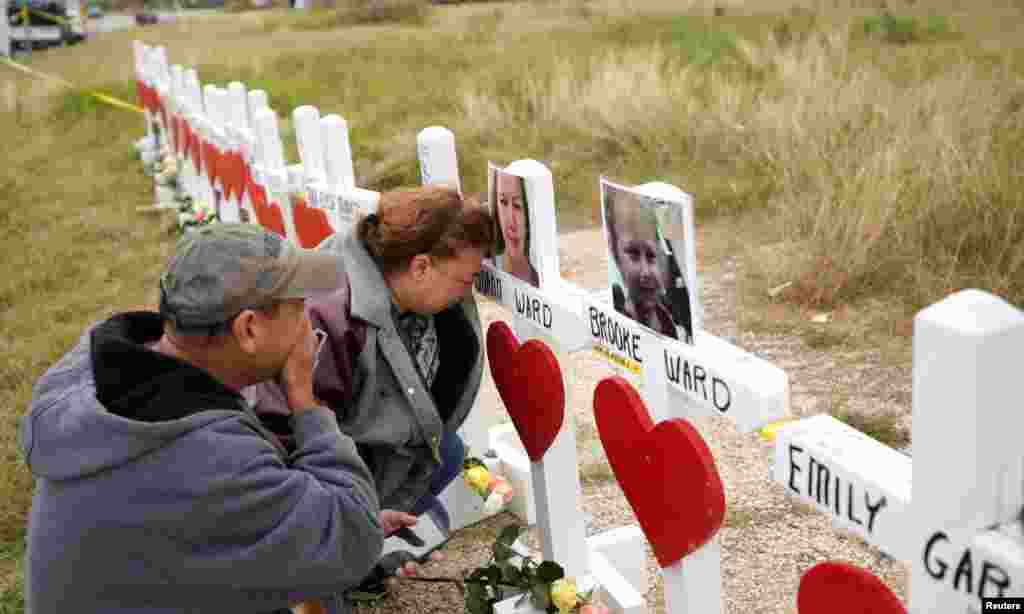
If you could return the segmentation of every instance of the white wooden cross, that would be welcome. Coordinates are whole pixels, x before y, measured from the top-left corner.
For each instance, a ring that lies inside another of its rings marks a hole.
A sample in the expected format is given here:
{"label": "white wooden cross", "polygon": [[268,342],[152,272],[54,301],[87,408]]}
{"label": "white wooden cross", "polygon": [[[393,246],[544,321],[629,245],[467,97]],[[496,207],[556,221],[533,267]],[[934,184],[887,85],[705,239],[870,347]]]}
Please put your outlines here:
{"label": "white wooden cross", "polygon": [[[141,41],[135,40],[133,46],[134,73],[136,80],[148,86],[152,81],[149,72],[149,56],[151,49]],[[153,119],[152,114],[148,108],[144,108],[145,136],[139,144],[143,161],[146,162],[147,156],[155,155],[156,141],[153,126]]]}
{"label": "white wooden cross", "polygon": [[918,313],[914,320],[912,459],[828,416],[820,415],[781,426],[776,439],[774,478],[793,496],[831,515],[836,526],[847,529],[911,567],[910,614],[936,614],[981,611],[980,598],[1000,596],[1024,597],[1024,543],[1019,523],[1011,520],[1024,504],[1024,450],[1019,443],[1024,421],[1019,395],[1024,347],[1024,313],[999,298],[975,289],[953,294]]}
{"label": "white wooden cross", "polygon": [[2,8],[2,14],[4,18],[0,22],[0,56],[11,57],[11,39],[10,22],[8,18],[8,0],[3,0],[0,4],[0,8]]}
{"label": "white wooden cross", "polygon": [[[543,272],[540,290],[487,265],[476,290],[513,310],[516,331],[521,341],[538,336],[564,352],[593,348],[617,367],[641,377],[642,394],[655,422],[671,417],[722,416],[733,421],[742,432],[754,431],[789,418],[789,379],[781,369],[701,329],[699,307],[694,315],[694,346],[657,335],[613,310],[607,291],[591,293],[561,279],[558,270],[557,237],[542,242],[547,252],[539,259]],[[716,538],[688,559],[668,584],[678,588],[674,600],[683,609],[699,608],[704,612],[721,611],[720,582],[720,546]],[[527,186],[550,186],[550,172],[535,161],[519,161],[506,170],[528,178]],[[661,183],[650,183],[637,189],[649,196],[692,207],[689,197],[676,187]],[[508,427],[491,431],[492,448],[503,451],[515,445],[515,429]],[[528,199],[533,206],[553,211],[553,188],[534,188]],[[584,552],[568,529],[555,534],[574,552]],[[455,159],[454,152],[437,153],[444,147],[434,146],[431,169],[444,167],[437,159]],[[694,238],[691,209],[688,249],[693,249]],[[631,578],[632,587],[647,587],[644,578]],[[575,466],[575,455],[571,462],[551,463],[561,468]],[[515,476],[523,470],[511,465],[505,472]],[[610,559],[618,562],[631,558],[618,554]],[[571,489],[562,489],[556,497],[575,492]],[[556,444],[548,454],[561,454]],[[569,418],[562,429],[573,430]],[[619,568],[627,578],[630,574],[625,566]]]}

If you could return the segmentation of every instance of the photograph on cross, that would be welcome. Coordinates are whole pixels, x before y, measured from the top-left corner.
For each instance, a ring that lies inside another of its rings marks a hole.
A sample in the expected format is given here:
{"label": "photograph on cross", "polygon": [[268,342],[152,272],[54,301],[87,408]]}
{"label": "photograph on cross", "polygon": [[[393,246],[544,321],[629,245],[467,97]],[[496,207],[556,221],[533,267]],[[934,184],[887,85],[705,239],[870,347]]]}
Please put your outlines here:
{"label": "photograph on cross", "polygon": [[613,183],[602,177],[600,181],[601,207],[608,250],[609,282],[615,310],[663,336],[693,344],[694,330],[692,315],[695,311],[695,265],[686,255],[694,253],[685,246],[694,239],[687,236],[685,218],[688,213],[686,205],[649,196],[637,190]]}
{"label": "photograph on cross", "polygon": [[531,211],[527,196],[527,179],[489,163],[488,168],[488,195],[489,203],[495,222],[495,234],[496,242],[493,259],[495,267],[534,287],[540,287],[540,278],[531,241],[531,229],[536,227],[532,220],[535,213]]}

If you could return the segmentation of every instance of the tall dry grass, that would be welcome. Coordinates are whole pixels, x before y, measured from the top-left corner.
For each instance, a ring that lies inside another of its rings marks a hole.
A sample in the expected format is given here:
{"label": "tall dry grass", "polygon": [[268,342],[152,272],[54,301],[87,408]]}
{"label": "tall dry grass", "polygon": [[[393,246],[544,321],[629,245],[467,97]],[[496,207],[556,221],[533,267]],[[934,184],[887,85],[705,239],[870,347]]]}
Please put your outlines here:
{"label": "tall dry grass", "polygon": [[[678,52],[661,44],[618,50],[582,59],[571,56],[556,58],[548,70],[524,72],[515,91],[479,87],[464,94],[463,107],[472,127],[484,136],[520,127],[573,135],[617,155],[651,157],[653,164],[700,171],[703,180],[722,173],[719,190],[735,190],[735,198],[704,204],[703,210],[767,208],[775,212],[775,223],[760,239],[782,239],[794,246],[766,277],[774,283],[792,280],[791,297],[811,306],[830,306],[870,294],[895,293],[916,308],[955,288],[970,285],[991,289],[1018,303],[1024,302],[1024,165],[1018,153],[1024,149],[1024,82],[1008,62],[986,63],[963,53],[940,65],[924,50],[904,53],[906,64],[896,71],[862,50],[873,41],[853,41],[845,28],[804,36],[782,45],[773,38],[757,45],[739,42],[709,67],[680,60]],[[701,200],[708,192],[685,184]]]}
{"label": "tall dry grass", "polygon": [[917,307],[965,284],[986,287],[1020,303],[1024,297],[1024,165],[1018,155],[1024,145],[1024,83],[1006,63],[990,67],[962,55],[933,75],[925,63],[913,66],[908,80],[894,79],[879,65],[851,60],[850,42],[842,32],[809,38],[803,45],[785,49],[760,48],[758,62],[771,64],[778,70],[780,93],[762,97],[750,119],[755,151],[779,171],[779,188],[771,203],[778,212],[782,235],[806,241],[777,274],[797,282],[793,289],[806,301],[827,305],[868,292],[898,292]]}

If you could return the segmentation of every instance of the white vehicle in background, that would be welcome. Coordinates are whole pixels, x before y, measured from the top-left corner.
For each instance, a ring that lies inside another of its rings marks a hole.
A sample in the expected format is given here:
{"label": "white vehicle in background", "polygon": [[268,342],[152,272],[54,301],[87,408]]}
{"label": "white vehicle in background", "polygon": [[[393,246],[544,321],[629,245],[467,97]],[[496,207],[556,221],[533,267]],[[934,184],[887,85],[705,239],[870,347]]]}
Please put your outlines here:
{"label": "white vehicle in background", "polygon": [[59,0],[15,0],[8,3],[6,18],[9,24],[10,44],[12,49],[34,49],[75,44],[85,39],[81,12],[77,1]]}

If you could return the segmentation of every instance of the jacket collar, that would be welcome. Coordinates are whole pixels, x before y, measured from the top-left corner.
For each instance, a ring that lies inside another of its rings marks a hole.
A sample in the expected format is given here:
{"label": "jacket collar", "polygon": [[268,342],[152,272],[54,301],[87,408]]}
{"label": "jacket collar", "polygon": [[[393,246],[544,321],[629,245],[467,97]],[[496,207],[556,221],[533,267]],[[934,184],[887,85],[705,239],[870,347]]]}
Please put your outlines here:
{"label": "jacket collar", "polygon": [[353,232],[345,237],[341,250],[349,264],[348,269],[350,288],[351,311],[354,316],[381,328],[394,327],[391,312],[392,305],[391,292],[378,267],[363,244]]}
{"label": "jacket collar", "polygon": [[151,422],[180,419],[197,412],[212,409],[245,409],[244,401],[238,393],[226,387],[207,372],[184,361],[149,349],[146,344],[159,340],[163,332],[163,324],[160,314],[149,312],[129,312],[116,315],[92,330],[91,337],[91,353],[97,400],[113,413],[129,419]]}

